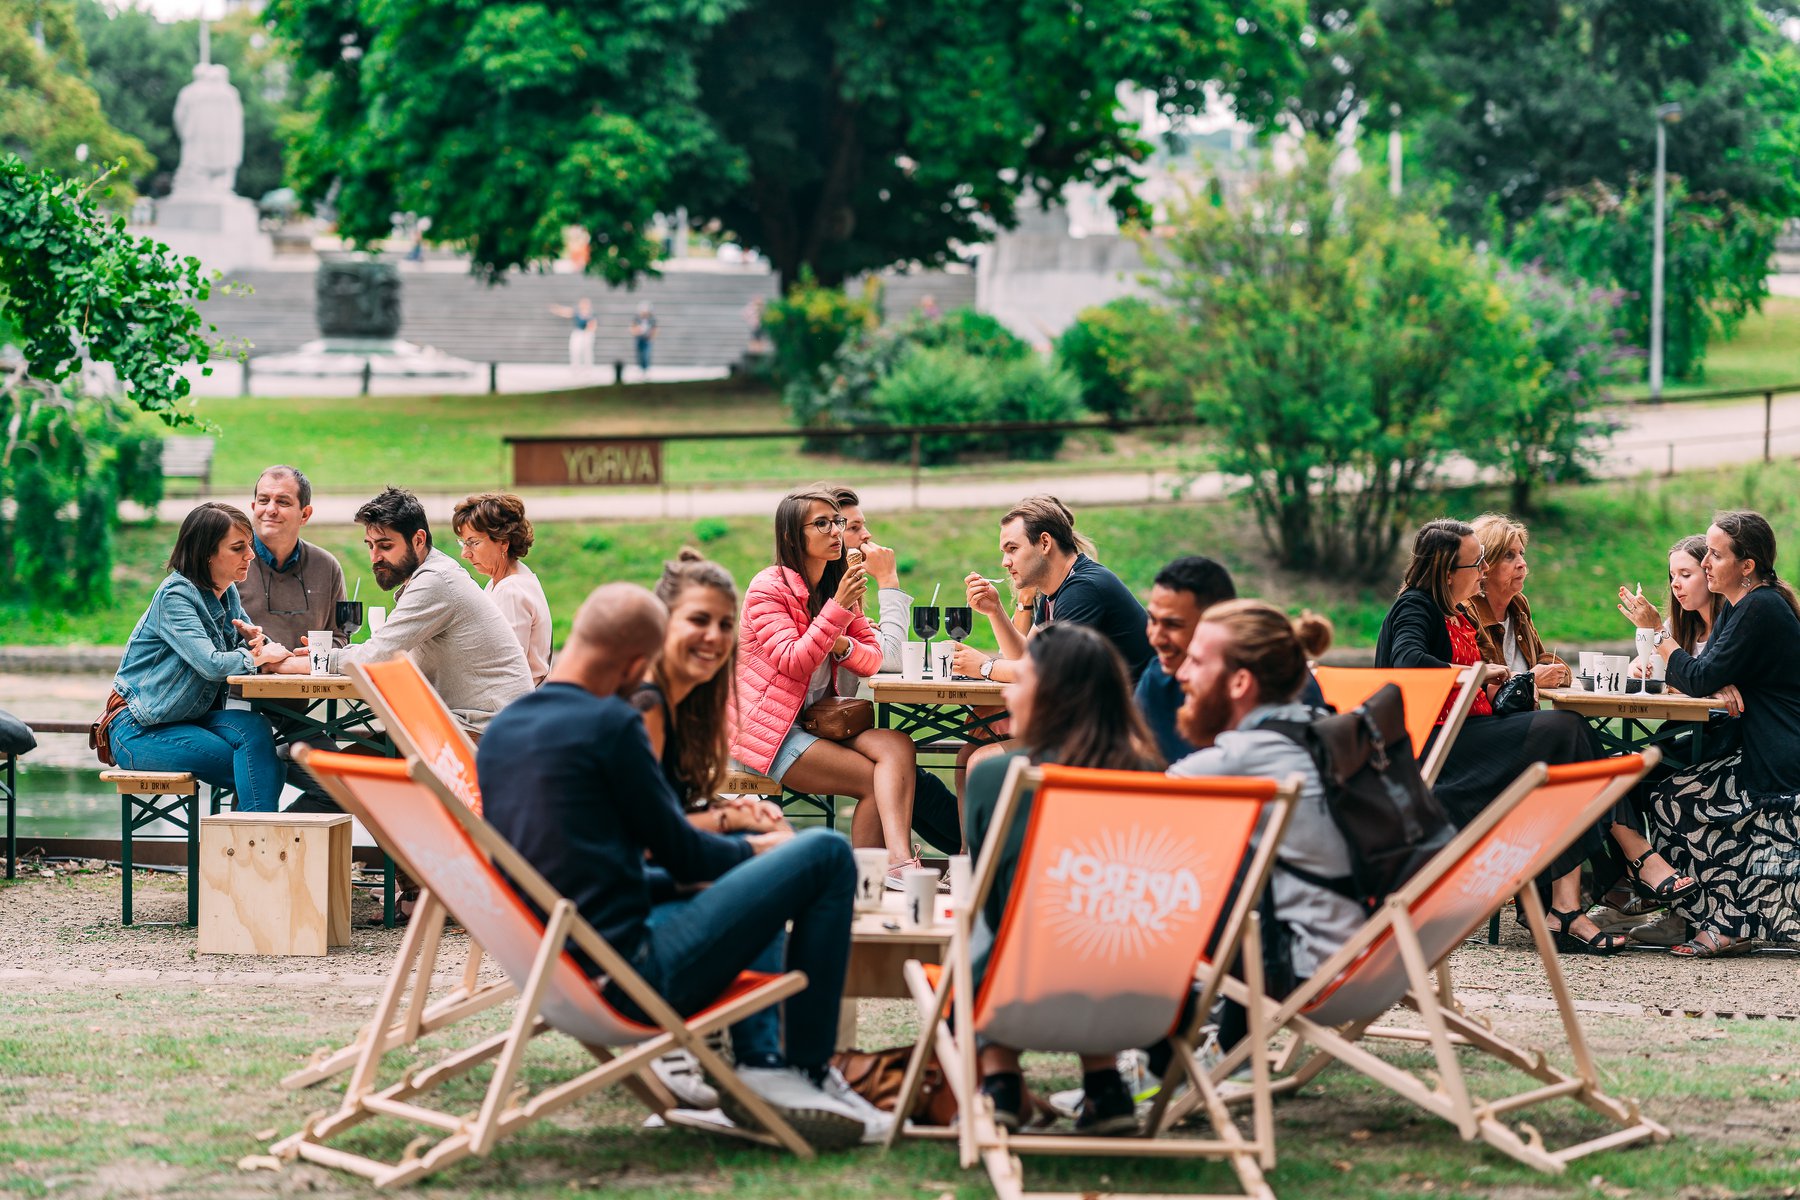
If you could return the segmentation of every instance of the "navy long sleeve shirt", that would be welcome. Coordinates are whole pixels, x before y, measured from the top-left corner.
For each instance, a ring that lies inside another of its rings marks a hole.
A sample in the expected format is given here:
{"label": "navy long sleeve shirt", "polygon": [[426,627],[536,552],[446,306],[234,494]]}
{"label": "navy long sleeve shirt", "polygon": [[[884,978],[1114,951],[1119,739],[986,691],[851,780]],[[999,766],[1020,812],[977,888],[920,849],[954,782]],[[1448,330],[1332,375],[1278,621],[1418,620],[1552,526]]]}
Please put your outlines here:
{"label": "navy long sleeve shirt", "polygon": [[545,877],[615,949],[629,958],[640,945],[651,904],[645,861],[646,851],[680,883],[708,882],[754,854],[748,842],[703,832],[689,823],[652,752],[641,717],[626,700],[615,696],[599,697],[573,684],[551,682],[517,700],[493,718],[479,746],[477,762],[485,819]]}

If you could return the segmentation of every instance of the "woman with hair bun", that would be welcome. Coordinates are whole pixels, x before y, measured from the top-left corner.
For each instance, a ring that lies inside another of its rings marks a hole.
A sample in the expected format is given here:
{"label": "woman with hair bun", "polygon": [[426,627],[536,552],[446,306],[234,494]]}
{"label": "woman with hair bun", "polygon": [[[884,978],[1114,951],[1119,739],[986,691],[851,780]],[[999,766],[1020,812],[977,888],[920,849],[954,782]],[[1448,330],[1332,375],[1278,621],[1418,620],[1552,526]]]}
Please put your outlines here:
{"label": "woman with hair bun", "polygon": [[1668,682],[1686,695],[1715,696],[1740,727],[1739,746],[1726,754],[1670,775],[1649,790],[1651,816],[1677,865],[1696,876],[1705,890],[1675,908],[1699,928],[1691,940],[1670,950],[1678,956],[1706,958],[1747,953],[1756,939],[1791,940],[1800,937],[1800,600],[1776,572],[1776,538],[1768,521],[1757,512],[1720,512],[1705,534],[1707,553],[1703,568],[1709,589],[1724,602],[1700,657],[1679,646],[1652,602],[1621,586],[1618,607],[1639,629],[1657,630],[1654,652],[1664,658]]}
{"label": "woman with hair bun", "polygon": [[462,557],[490,580],[484,589],[511,627],[525,654],[533,686],[540,686],[549,673],[552,636],[551,615],[542,585],[533,571],[522,562],[534,543],[534,528],[526,516],[522,498],[509,493],[483,493],[468,497],[454,508],[452,526],[462,550]]}

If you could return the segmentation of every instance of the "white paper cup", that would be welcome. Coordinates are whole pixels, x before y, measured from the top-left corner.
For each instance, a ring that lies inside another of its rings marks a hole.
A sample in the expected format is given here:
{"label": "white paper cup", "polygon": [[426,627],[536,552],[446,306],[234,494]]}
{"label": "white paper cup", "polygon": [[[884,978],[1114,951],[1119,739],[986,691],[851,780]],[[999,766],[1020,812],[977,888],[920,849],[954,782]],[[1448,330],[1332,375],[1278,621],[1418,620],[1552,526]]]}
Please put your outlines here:
{"label": "white paper cup", "polygon": [[1630,665],[1630,656],[1622,655],[1606,655],[1603,670],[1608,674],[1609,684],[1608,690],[1614,692],[1623,692],[1624,680]]}
{"label": "white paper cup", "polygon": [[366,608],[367,626],[371,636],[383,627],[387,618],[387,611],[385,607],[371,605]]}
{"label": "white paper cup", "polygon": [[938,892],[939,873],[929,868],[913,867],[902,871],[903,915],[901,925],[911,928],[926,928],[935,922],[935,903]]}
{"label": "white paper cup", "polygon": [[310,673],[314,675],[324,675],[329,673],[328,656],[334,644],[334,633],[329,630],[314,630],[307,633]]}
{"label": "white paper cup", "polygon": [[859,848],[853,851],[857,873],[854,909],[859,912],[879,911],[882,905],[888,859],[886,849],[878,848]]}
{"label": "white paper cup", "polygon": [[951,898],[954,903],[960,905],[968,902],[972,891],[972,860],[968,854],[951,855],[948,860],[948,874]]}
{"label": "white paper cup", "polygon": [[1661,654],[1652,649],[1647,659],[1650,669],[1649,679],[1661,681],[1666,679],[1666,673],[1667,663]]}
{"label": "white paper cup", "polygon": [[954,656],[954,649],[949,646],[937,652],[937,677],[940,682],[947,682],[953,677],[952,667]]}
{"label": "white paper cup", "polygon": [[902,644],[902,678],[911,681],[922,681],[926,654],[926,643],[915,641],[907,641]]}
{"label": "white paper cup", "polygon": [[1596,675],[1600,669],[1599,661],[1603,656],[1598,652],[1579,652],[1579,659],[1580,673],[1590,675]]}

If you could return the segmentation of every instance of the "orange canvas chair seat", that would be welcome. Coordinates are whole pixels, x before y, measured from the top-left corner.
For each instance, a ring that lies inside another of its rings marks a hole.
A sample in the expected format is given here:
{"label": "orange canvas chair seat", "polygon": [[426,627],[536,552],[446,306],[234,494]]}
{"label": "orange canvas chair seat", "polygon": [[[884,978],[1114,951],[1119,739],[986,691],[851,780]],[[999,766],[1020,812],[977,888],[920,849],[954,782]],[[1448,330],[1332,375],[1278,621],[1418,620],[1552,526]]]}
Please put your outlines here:
{"label": "orange canvas chair seat", "polygon": [[[1300,1067],[1274,1085],[1278,1092],[1301,1088],[1332,1060],[1341,1061],[1455,1125],[1466,1139],[1481,1138],[1514,1158],[1553,1173],[1581,1155],[1642,1140],[1667,1140],[1667,1129],[1641,1116],[1636,1104],[1603,1093],[1563,977],[1533,880],[1657,763],[1653,748],[1643,754],[1554,767],[1536,763],[1386,902],[1366,927],[1281,1004],[1261,997],[1270,1026],[1294,1032]],[[1447,961],[1456,948],[1514,896],[1518,896],[1561,1017],[1575,1072],[1559,1071],[1537,1050],[1513,1045],[1460,1010],[1450,986]],[[1505,1114],[1554,1097],[1569,1097],[1622,1127],[1614,1132],[1552,1152],[1532,1127],[1507,1125]],[[1515,1095],[1483,1101],[1471,1095],[1456,1048],[1472,1046],[1535,1078],[1537,1085]],[[1435,1054],[1440,1085],[1433,1087],[1375,1054],[1365,1043],[1386,1036],[1427,1043]],[[1426,1030],[1383,1030],[1373,1026],[1399,1002],[1421,1015]],[[1266,1046],[1247,1039],[1216,1066],[1213,1077],[1223,1079],[1249,1056],[1261,1057]],[[1233,983],[1227,994],[1245,994]]]}
{"label": "orange canvas chair seat", "polygon": [[[1241,1135],[1194,1054],[1194,1040],[1224,973],[1246,944],[1245,972],[1261,988],[1260,940],[1254,915],[1298,786],[1248,778],[1169,778],[1155,773],[1030,766],[1021,759],[1011,768],[982,849],[971,899],[956,910],[947,966],[938,974],[913,961],[905,969],[923,1023],[895,1111],[907,1112],[928,1060],[936,1056],[960,1105],[959,1135],[965,1167],[980,1157],[1003,1199],[1024,1193],[1018,1153],[1184,1155],[1226,1159],[1249,1195],[1271,1196],[1261,1173],[1275,1158],[1267,1095],[1254,1117],[1255,1137]],[[979,1094],[974,1055],[976,1035],[1013,1048],[1102,1055],[1171,1038],[1176,1060],[1144,1132],[1158,1140],[1009,1135],[995,1124],[991,1107]],[[980,984],[969,997],[971,925],[998,876],[998,857],[1015,820],[1027,821],[1013,880]],[[1165,1101],[1181,1078],[1192,1079],[1213,1120],[1214,1138],[1166,1138]],[[1180,1019],[1199,978],[1201,992],[1187,1022]],[[1025,790],[1034,789],[1028,817],[1021,815]],[[945,1008],[955,1009],[950,1029],[944,1026]]]}
{"label": "orange canvas chair seat", "polygon": [[[446,790],[478,817],[482,811],[474,744],[408,653],[387,660],[346,667],[358,690],[403,755],[423,762]],[[431,991],[442,934],[441,928],[416,942],[416,958],[396,961],[394,972],[414,979],[406,1013],[387,1031],[365,1026],[351,1042],[337,1049],[321,1048],[306,1066],[289,1074],[282,1082],[288,1089],[311,1086],[351,1068],[367,1039],[380,1038],[388,1050],[438,1031],[510,997],[514,990],[506,980],[481,981],[482,943],[470,938],[463,977],[447,992],[433,1000]],[[386,853],[417,879],[417,873],[391,842],[375,835]],[[441,926],[444,919],[441,905],[431,919]]]}
{"label": "orange canvas chair seat", "polygon": [[[1407,731],[1415,757],[1419,758],[1421,773],[1427,784],[1435,783],[1452,744],[1472,708],[1478,690],[1464,685],[1475,668],[1459,667],[1397,669],[1318,666],[1313,673],[1328,704],[1342,714],[1354,710],[1388,682],[1396,685],[1402,694]],[[1428,754],[1425,749],[1441,714],[1445,719]]]}
{"label": "orange canvas chair seat", "polygon": [[[805,976],[792,972],[777,976],[745,972],[702,1012],[685,1019],[676,1014],[512,847],[466,809],[422,763],[312,751],[296,755],[313,776],[384,845],[390,845],[421,883],[421,909],[407,929],[407,942],[434,935],[446,911],[490,954],[517,993],[518,1003],[510,1031],[452,1055],[433,1067],[408,1071],[398,1083],[377,1091],[374,1085],[385,1042],[365,1040],[340,1108],[272,1147],[278,1156],[296,1156],[361,1173],[381,1186],[410,1182],[470,1154],[486,1154],[500,1135],[602,1087],[624,1084],[671,1123],[683,1123],[668,1092],[644,1073],[650,1059],[678,1046],[694,1054],[715,1081],[750,1109],[770,1134],[743,1133],[811,1157],[811,1148],[738,1079],[702,1038],[802,989]],[[548,1028],[567,1034],[602,1062],[600,1066],[527,1101],[509,1096],[528,1041]],[[395,1163],[379,1162],[326,1144],[341,1131],[377,1115],[401,1116],[450,1133],[433,1147]],[[499,1060],[479,1116],[473,1121],[420,1106],[414,1096],[493,1057]],[[609,1004],[570,951],[571,941],[653,1021],[647,1023],[628,1017]],[[407,978],[397,971],[385,991],[370,1029],[387,1029],[393,1022]],[[615,1058],[607,1047],[636,1047]]]}

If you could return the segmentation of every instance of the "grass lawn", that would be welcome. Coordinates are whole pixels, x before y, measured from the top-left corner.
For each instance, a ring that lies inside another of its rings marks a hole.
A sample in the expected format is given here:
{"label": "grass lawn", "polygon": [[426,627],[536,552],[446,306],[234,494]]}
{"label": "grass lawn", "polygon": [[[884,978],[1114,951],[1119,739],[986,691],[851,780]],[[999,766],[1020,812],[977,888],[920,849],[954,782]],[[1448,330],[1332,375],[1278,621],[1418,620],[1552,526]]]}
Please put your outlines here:
{"label": "grass lawn", "polygon": [[[1662,479],[1618,481],[1548,490],[1543,512],[1532,518],[1528,590],[1540,629],[1553,647],[1566,652],[1592,642],[1629,640],[1630,629],[1614,608],[1613,592],[1620,583],[1643,583],[1647,593],[1662,595],[1667,547],[1682,536],[1703,531],[1715,508],[1754,507],[1768,515],[1783,545],[1800,545],[1794,498],[1800,494],[1800,465],[1751,465]],[[1397,567],[1372,584],[1303,578],[1272,567],[1253,525],[1234,502],[1087,508],[1078,514],[1078,527],[1097,542],[1102,560],[1142,595],[1161,565],[1182,553],[1208,553],[1232,569],[1241,593],[1323,612],[1337,624],[1339,645],[1371,648],[1398,581]],[[697,545],[731,569],[742,587],[773,558],[768,517],[684,521],[545,524],[528,561],[546,585],[559,644],[581,599],[598,583],[619,578],[654,583],[662,563],[684,544]],[[123,644],[161,575],[174,530],[131,528],[121,534],[112,603],[88,613],[31,611],[18,600],[0,601],[0,627],[11,644]],[[996,512],[951,511],[873,515],[878,538],[901,549],[902,584],[922,603],[941,584],[940,604],[952,603],[968,570],[997,575]],[[368,573],[359,529],[312,527],[308,535],[338,555],[365,602],[380,595]],[[1470,517],[1502,501],[1497,494],[1463,491],[1445,495],[1440,511]],[[984,622],[974,643],[993,646]]]}
{"label": "grass lawn", "polygon": [[[1762,313],[1749,315],[1730,342],[1713,346],[1707,357],[1704,379],[1692,382],[1670,382],[1665,388],[1665,394],[1735,390],[1772,385],[1800,384],[1800,297],[1771,296],[1765,301]],[[1634,394],[1647,394],[1647,384],[1627,389]]]}
{"label": "grass lawn", "polygon": [[[309,472],[321,493],[371,494],[391,482],[422,492],[486,491],[510,479],[510,460],[501,437],[519,435],[776,430],[790,425],[778,394],[770,388],[703,382],[602,387],[544,394],[387,397],[205,398],[196,405],[201,418],[219,427],[213,477],[225,494],[247,490],[260,470],[273,462],[293,461]],[[800,452],[798,440],[767,439],[666,444],[663,471],[672,485],[782,483],[840,474],[864,481],[909,476],[906,462],[875,463]],[[1090,434],[1068,440],[1058,462],[1108,470],[1174,466],[1180,457],[1173,438]],[[1043,472],[1046,463],[981,462],[989,474]],[[928,469],[927,475],[967,473],[969,466]]]}
{"label": "grass lawn", "polygon": [[[308,1114],[332,1103],[341,1083],[299,1093],[282,1092],[277,1081],[319,1045],[342,1043],[368,1015],[367,995],[290,993],[288,989],[125,986],[13,989],[0,998],[0,1160],[0,1195],[90,1197],[156,1194],[234,1198],[275,1194],[369,1195],[367,1187],[341,1174],[301,1163],[277,1175],[239,1170],[239,1158],[264,1152],[271,1131],[287,1134]],[[1800,1076],[1790,1071],[1793,1028],[1788,1022],[1685,1022],[1661,1019],[1590,1018],[1587,1023],[1608,1088],[1641,1099],[1678,1140],[1595,1155],[1559,1177],[1541,1175],[1479,1145],[1340,1068],[1277,1107],[1278,1165],[1269,1180],[1279,1196],[1314,1198],[1411,1197],[1442,1191],[1485,1197],[1716,1197],[1789,1195],[1800,1161],[1781,1135],[1782,1114],[1800,1103]],[[729,1139],[638,1130],[639,1110],[607,1091],[501,1144],[490,1158],[455,1165],[408,1192],[423,1197],[732,1196],[742,1200],[876,1196],[971,1200],[992,1195],[982,1172],[961,1172],[948,1144],[910,1142],[889,1156],[873,1149],[828,1155],[809,1165]],[[1027,1162],[1031,1186],[1235,1191],[1228,1171],[1215,1164],[1116,1159]],[[566,1038],[534,1041],[524,1074],[533,1087],[565,1077],[585,1059]],[[1586,1111],[1560,1102],[1532,1112],[1547,1138],[1557,1142],[1605,1131]],[[889,1003],[863,1015],[864,1045],[910,1041],[904,1007]],[[394,1157],[417,1130],[390,1121],[359,1130],[345,1147]],[[1034,1087],[1069,1086],[1073,1062],[1066,1056],[1028,1056]],[[474,1105],[486,1068],[443,1095]],[[1478,1064],[1469,1074],[1477,1092],[1499,1072]],[[1429,1068],[1424,1053],[1387,1050],[1398,1061]],[[500,1011],[470,1021],[484,1030],[499,1028]],[[1535,1037],[1550,1032],[1542,1018],[1528,1026]],[[391,1055],[391,1080],[406,1056]]]}

